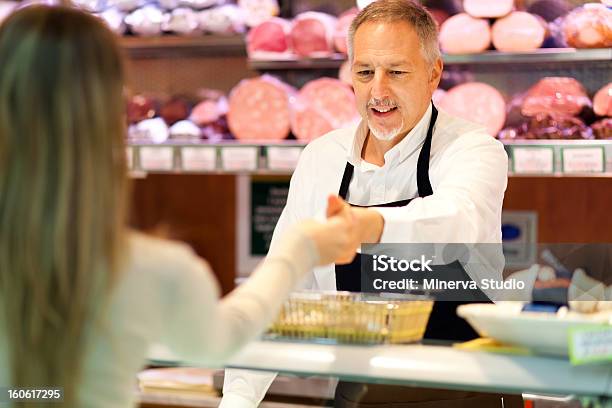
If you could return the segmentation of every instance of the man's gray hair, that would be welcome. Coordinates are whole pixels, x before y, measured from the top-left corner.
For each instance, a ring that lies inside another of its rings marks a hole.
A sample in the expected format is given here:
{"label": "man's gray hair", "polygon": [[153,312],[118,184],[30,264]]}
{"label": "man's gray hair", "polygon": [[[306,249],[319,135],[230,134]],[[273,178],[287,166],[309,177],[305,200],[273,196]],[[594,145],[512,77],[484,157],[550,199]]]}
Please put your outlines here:
{"label": "man's gray hair", "polygon": [[366,7],[355,17],[349,29],[348,40],[348,49],[349,59],[353,61],[354,37],[357,30],[362,24],[369,22],[406,22],[412,26],[420,40],[422,55],[431,67],[440,56],[440,52],[438,42],[438,32],[437,25],[431,14],[421,5],[411,0],[377,0]]}

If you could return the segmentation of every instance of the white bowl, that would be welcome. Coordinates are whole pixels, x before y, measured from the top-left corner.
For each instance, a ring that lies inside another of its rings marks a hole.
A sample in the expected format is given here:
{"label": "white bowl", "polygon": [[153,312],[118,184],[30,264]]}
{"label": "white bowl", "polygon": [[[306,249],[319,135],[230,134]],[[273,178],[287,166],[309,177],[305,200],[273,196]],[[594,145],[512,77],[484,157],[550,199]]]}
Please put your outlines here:
{"label": "white bowl", "polygon": [[457,314],[468,321],[480,336],[492,338],[502,343],[525,347],[537,353],[558,356],[567,356],[569,329],[580,325],[609,324],[612,314],[608,312],[585,314],[570,312],[564,307],[556,314],[537,312],[522,312],[523,302],[502,302],[498,304],[473,304],[461,305],[457,310]]}

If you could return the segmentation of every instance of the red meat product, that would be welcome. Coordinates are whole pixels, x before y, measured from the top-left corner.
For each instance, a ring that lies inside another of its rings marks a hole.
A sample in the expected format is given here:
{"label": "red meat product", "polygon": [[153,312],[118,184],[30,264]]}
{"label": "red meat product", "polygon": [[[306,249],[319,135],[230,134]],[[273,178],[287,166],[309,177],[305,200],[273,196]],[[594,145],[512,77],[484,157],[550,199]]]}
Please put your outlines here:
{"label": "red meat product", "polygon": [[473,17],[480,18],[495,18],[502,17],[510,13],[514,7],[514,0],[463,0],[464,11]]}
{"label": "red meat product", "polygon": [[290,129],[289,118],[289,96],[293,92],[292,88],[273,77],[266,75],[260,77],[243,80],[231,90],[229,101],[228,124],[232,134],[239,140],[281,140],[287,137]]}
{"label": "red meat product", "polygon": [[333,44],[333,40],[336,18],[328,14],[317,12],[305,12],[300,14],[294,19],[290,35],[290,40],[293,46],[294,53],[302,57],[326,57],[333,53],[334,49]]}
{"label": "red meat product", "polygon": [[529,89],[523,102],[521,109],[521,113],[526,116],[534,116],[539,113],[554,113],[570,115],[578,115],[584,106],[590,106],[590,101],[584,88],[578,81],[573,78],[565,77],[547,77],[542,79]]}
{"label": "red meat product", "polygon": [[612,139],[612,118],[606,118],[592,124],[591,127],[593,135],[596,139]]}
{"label": "red meat product", "polygon": [[440,107],[447,112],[451,114],[459,117],[485,126],[490,135],[496,136],[503,126],[506,118],[506,105],[503,96],[494,88],[487,84],[479,82],[472,82],[456,86],[449,90],[443,97],[440,102]]}
{"label": "red meat product", "polygon": [[492,27],[492,42],[497,50],[507,52],[527,52],[535,50],[541,47],[545,39],[546,33],[546,29],[543,23],[535,16],[526,12],[517,11],[497,20]]}
{"label": "red meat product", "polygon": [[435,90],[434,91],[432,95],[432,101],[434,105],[438,106],[446,94],[446,91],[442,89],[439,88]]}
{"label": "red meat product", "polygon": [[566,17],[563,23],[563,31],[567,42],[569,46],[577,48],[605,48],[612,47],[612,11],[602,4],[591,3],[576,9],[569,13]]}
{"label": "red meat product", "polygon": [[335,49],[339,52],[344,54],[348,54],[348,46],[347,42],[348,36],[348,31],[351,24],[353,20],[359,11],[357,8],[352,8],[341,14],[338,19],[336,23],[334,35],[334,41]]}
{"label": "red meat product", "polygon": [[460,13],[451,17],[444,22],[440,29],[440,45],[443,51],[449,54],[478,53],[486,50],[490,46],[491,40],[491,31],[487,20],[474,18],[465,13]]}
{"label": "red meat product", "polygon": [[289,22],[280,18],[274,17],[260,24],[249,31],[246,38],[248,55],[255,58],[265,56],[266,53],[281,53],[288,52],[290,47],[289,42],[289,34],[291,26]]}
{"label": "red meat product", "polygon": [[600,116],[612,116],[612,82],[606,85],[599,90],[595,95],[593,101],[593,108],[595,113]]}
{"label": "red meat product", "polygon": [[359,119],[355,104],[355,98],[351,88],[337,79],[327,78],[320,78],[306,84],[300,91],[292,106],[291,127],[293,133],[298,140],[309,141],[321,136],[331,130],[347,126]]}

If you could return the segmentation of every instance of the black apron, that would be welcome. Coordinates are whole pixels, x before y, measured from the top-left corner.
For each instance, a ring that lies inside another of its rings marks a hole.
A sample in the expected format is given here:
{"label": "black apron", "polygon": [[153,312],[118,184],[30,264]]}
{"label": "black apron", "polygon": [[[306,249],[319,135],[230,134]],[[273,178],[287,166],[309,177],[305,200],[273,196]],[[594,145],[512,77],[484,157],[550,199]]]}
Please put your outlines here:
{"label": "black apron", "polygon": [[[466,321],[456,315],[456,308],[461,304],[487,300],[486,295],[479,290],[472,295],[472,301],[468,302],[446,301],[435,302],[429,321],[425,335],[425,339],[465,341],[476,338],[477,334]],[[371,255],[363,254],[357,254],[352,263],[344,265],[335,265],[336,288],[340,291],[350,291],[354,292],[371,291],[366,288],[362,288],[362,265],[372,265]],[[429,164],[433,131],[438,115],[437,109],[432,104],[432,113],[426,137],[418,157],[417,168],[417,175],[418,197],[426,197],[433,194],[432,188],[429,177]],[[444,268],[446,270],[452,269],[453,280],[472,280],[458,262],[448,265],[442,265],[431,267],[435,270]],[[354,166],[347,162],[338,195],[346,200],[350,183],[354,170]],[[407,199],[388,203],[383,203],[366,207],[400,207],[408,205],[413,199]]]}
{"label": "black apron", "polygon": [[[501,397],[491,394],[471,393],[440,390],[429,390],[396,386],[352,383],[340,381],[336,391],[336,407],[392,407],[408,406],[420,407],[423,402],[428,407],[437,407],[435,401],[441,401],[441,406],[448,407],[479,406],[485,407],[500,406]],[[461,304],[474,302],[444,301],[436,301],[434,305],[424,337],[425,339],[440,340],[465,341],[478,337],[476,333],[466,321],[457,316],[456,309]],[[336,287],[338,291],[350,291],[354,292],[369,291],[362,287],[362,264],[371,265],[371,255],[358,253],[350,264],[335,266]],[[429,165],[433,132],[439,111],[432,105],[432,113],[426,137],[418,157],[417,168],[417,177],[418,197],[432,196],[433,192],[429,177]],[[353,165],[347,162],[338,195],[346,200],[354,169]],[[441,265],[440,268],[452,268],[454,279],[472,280],[458,262],[448,265]],[[400,207],[408,205],[413,199],[406,199],[398,201],[363,207]],[[478,289],[474,296],[474,301],[487,301],[486,295]],[[427,398],[428,393],[435,395],[434,399]]]}

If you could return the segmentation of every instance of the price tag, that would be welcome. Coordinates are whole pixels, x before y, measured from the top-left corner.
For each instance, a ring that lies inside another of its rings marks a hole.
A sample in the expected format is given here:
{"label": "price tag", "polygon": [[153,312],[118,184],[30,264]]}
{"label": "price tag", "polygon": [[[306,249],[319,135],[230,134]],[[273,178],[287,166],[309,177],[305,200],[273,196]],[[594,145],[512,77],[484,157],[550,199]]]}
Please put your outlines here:
{"label": "price tag", "polygon": [[187,171],[214,171],[216,168],[216,148],[212,147],[181,147],[182,170]]}
{"label": "price tag", "polygon": [[174,152],[172,147],[148,147],[140,147],[140,166],[142,170],[149,171],[171,171],[174,167]]}
{"label": "price tag", "polygon": [[133,167],[133,148],[131,147],[126,147],[126,162],[128,170],[131,170]]}
{"label": "price tag", "polygon": [[601,172],[605,172],[605,155],[603,146],[594,146],[592,147],[568,147],[562,148],[562,155],[563,173],[580,173]]}
{"label": "price tag", "polygon": [[612,326],[608,325],[600,325],[598,326],[583,326],[570,329],[569,336],[569,354],[571,363],[575,365],[604,362],[612,361]]}
{"label": "price tag", "polygon": [[284,147],[272,146],[267,148],[268,169],[273,170],[295,170],[298,160],[303,149],[302,147]]}
{"label": "price tag", "polygon": [[554,149],[551,147],[540,147],[530,146],[528,147],[513,147],[512,149],[513,169],[515,173],[523,174],[544,173],[554,173]]}
{"label": "price tag", "polygon": [[225,171],[254,171],[257,169],[258,149],[257,147],[245,146],[243,147],[223,147],[221,151],[222,167]]}

